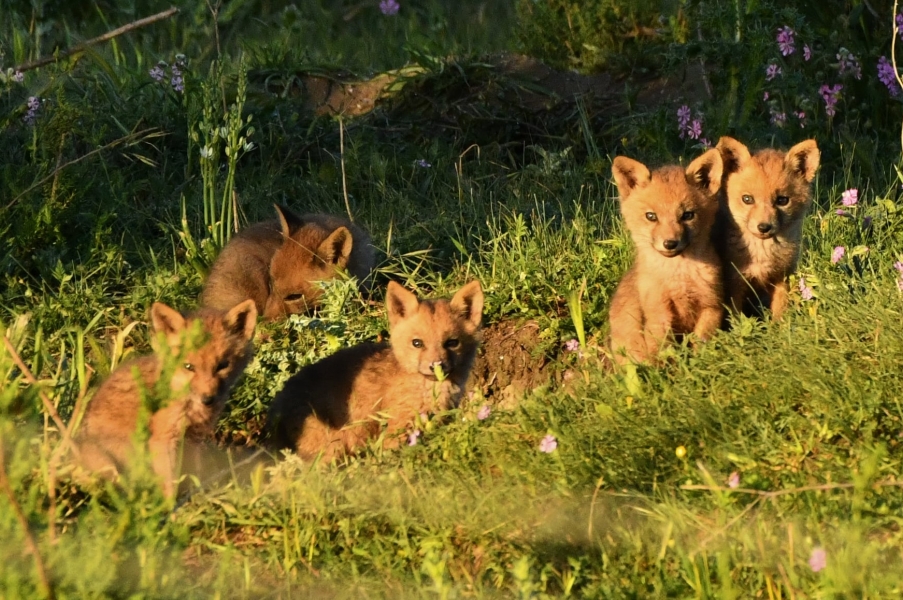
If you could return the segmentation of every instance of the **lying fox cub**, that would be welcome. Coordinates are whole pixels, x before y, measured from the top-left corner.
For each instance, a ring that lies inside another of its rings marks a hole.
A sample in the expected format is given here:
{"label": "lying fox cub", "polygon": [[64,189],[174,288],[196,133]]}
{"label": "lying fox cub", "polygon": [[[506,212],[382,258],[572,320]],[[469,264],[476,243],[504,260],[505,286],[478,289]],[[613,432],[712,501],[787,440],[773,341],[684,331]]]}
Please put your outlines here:
{"label": "lying fox cub", "polygon": [[461,289],[449,300],[422,300],[395,282],[389,283],[386,299],[392,343],[366,343],[342,350],[303,369],[288,380],[283,390],[276,396],[268,416],[267,430],[273,447],[277,449],[290,448],[307,460],[320,454],[328,460],[357,449],[369,439],[379,436],[382,421],[386,424],[387,445],[397,444],[397,434],[409,426],[420,413],[451,408],[459,404],[476,355],[483,307],[483,294],[479,281],[473,281]]}
{"label": "lying fox cub", "polygon": [[655,356],[661,347],[675,335],[694,333],[704,341],[721,325],[723,314],[721,261],[711,241],[711,234],[718,206],[717,196],[722,176],[722,159],[718,151],[713,149],[694,160],[685,171],[676,166],[667,166],[651,172],[643,164],[625,157],[616,157],[611,168],[619,193],[622,216],[636,247],[636,259],[619,285],[612,300],[610,312],[611,348],[618,363],[647,361]]}
{"label": "lying fox cub", "polygon": [[[169,394],[161,406],[150,414],[148,447],[154,472],[161,480],[164,492],[169,497],[174,496],[179,447],[184,438],[187,454],[191,454],[205,438],[210,437],[233,386],[253,356],[252,341],[257,314],[253,301],[248,300],[226,312],[204,308],[186,317],[164,304],[155,303],[151,311],[152,325],[170,356],[180,357],[180,364],[171,375]],[[107,478],[115,478],[130,466],[135,454],[135,442],[144,393],[152,393],[160,380],[164,365],[159,352],[132,360],[118,367],[100,387],[89,404],[76,440],[82,469]],[[187,347],[193,334],[201,337],[193,347]]]}
{"label": "lying fox cub", "polygon": [[369,277],[374,267],[374,250],[369,236],[363,229],[344,218],[321,214],[296,215],[284,207],[276,206],[278,220],[261,222],[244,229],[234,236],[221,252],[212,267],[201,296],[201,303],[205,306],[225,310],[246,299],[254,300],[258,313],[267,319],[276,319],[292,314],[306,312],[318,306],[322,292],[317,282],[335,278],[338,270],[345,269],[357,279],[362,289],[367,289]]}

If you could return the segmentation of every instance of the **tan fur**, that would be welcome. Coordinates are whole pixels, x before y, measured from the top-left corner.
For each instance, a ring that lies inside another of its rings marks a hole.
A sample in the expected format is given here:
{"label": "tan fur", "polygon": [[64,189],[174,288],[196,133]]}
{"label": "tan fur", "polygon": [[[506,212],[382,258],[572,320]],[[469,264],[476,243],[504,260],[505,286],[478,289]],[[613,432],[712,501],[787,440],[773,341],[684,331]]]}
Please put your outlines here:
{"label": "tan fur", "polygon": [[277,206],[278,219],[259,223],[242,230],[232,238],[214,262],[201,296],[201,303],[206,306],[225,310],[246,299],[253,299],[259,313],[266,319],[276,319],[290,314],[306,312],[318,306],[323,291],[316,282],[336,278],[338,270],[345,269],[359,281],[362,290],[369,290],[369,277],[375,265],[374,251],[369,235],[360,227],[341,217],[319,214],[307,214],[299,217],[287,209]]}
{"label": "tan fur", "polygon": [[[820,162],[820,154],[814,139],[801,142],[785,153],[770,149],[763,150],[751,155],[746,146],[731,137],[722,137],[718,143],[725,165],[724,182],[720,196],[721,205],[716,228],[716,243],[724,260],[728,306],[741,312],[751,299],[757,298],[770,308],[774,319],[781,319],[789,300],[787,277],[796,270],[801,245],[803,221],[811,202],[811,185]],[[759,227],[768,229],[764,233]]]}
{"label": "tan fur", "polygon": [[[149,451],[154,472],[162,481],[164,493],[171,497],[174,493],[179,445],[184,437],[186,450],[190,451],[211,435],[232,388],[253,355],[252,340],[257,314],[253,301],[247,300],[226,313],[211,309],[202,309],[186,317],[164,304],[154,303],[151,312],[154,329],[170,354],[179,360],[180,366],[175,370],[170,383],[171,394],[149,418]],[[89,404],[77,437],[82,469],[113,479],[129,466],[135,452],[134,443],[142,401],[142,392],[152,396],[164,366],[159,351],[123,364],[103,383]],[[189,347],[189,332],[200,330],[203,335],[200,346],[194,349]]]}
{"label": "tan fur", "polygon": [[[409,426],[418,414],[455,407],[459,404],[470,373],[479,341],[479,329],[482,317],[483,295],[479,282],[474,280],[457,292],[451,300],[419,300],[415,295],[394,282],[389,284],[386,300],[391,332],[391,345],[369,343],[342,350],[302,370],[291,378],[275,399],[269,413],[267,426],[273,447],[294,449],[302,458],[309,459],[321,453],[328,460],[359,448],[368,439],[378,437],[381,422],[385,422],[388,444],[397,444],[397,433]],[[446,378],[439,382],[435,371],[440,366]],[[421,340],[421,348],[414,347],[415,340]]]}
{"label": "tan fur", "polygon": [[704,341],[718,328],[723,316],[721,262],[711,241],[711,232],[717,209],[717,194],[722,178],[722,160],[717,150],[710,150],[692,162],[685,171],[673,165],[650,172],[643,164],[625,157],[616,157],[612,169],[619,192],[622,216],[636,247],[636,260],[615,291],[610,310],[611,347],[619,364],[629,361],[642,362],[651,359],[671,337],[693,333]]}

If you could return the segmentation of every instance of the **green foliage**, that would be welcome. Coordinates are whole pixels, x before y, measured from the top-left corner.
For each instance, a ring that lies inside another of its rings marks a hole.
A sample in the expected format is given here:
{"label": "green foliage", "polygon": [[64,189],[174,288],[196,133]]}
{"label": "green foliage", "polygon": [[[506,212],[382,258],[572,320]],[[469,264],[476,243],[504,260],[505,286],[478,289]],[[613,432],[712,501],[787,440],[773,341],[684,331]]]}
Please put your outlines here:
{"label": "green foliage", "polygon": [[606,68],[620,69],[627,73],[649,67],[648,52],[653,48],[663,49],[672,35],[669,28],[662,26],[662,10],[667,7],[666,14],[671,12],[671,2],[656,0],[592,0],[581,2],[565,0],[520,0],[517,5],[519,22],[518,34],[520,43],[528,55],[541,57],[556,67],[591,72]]}

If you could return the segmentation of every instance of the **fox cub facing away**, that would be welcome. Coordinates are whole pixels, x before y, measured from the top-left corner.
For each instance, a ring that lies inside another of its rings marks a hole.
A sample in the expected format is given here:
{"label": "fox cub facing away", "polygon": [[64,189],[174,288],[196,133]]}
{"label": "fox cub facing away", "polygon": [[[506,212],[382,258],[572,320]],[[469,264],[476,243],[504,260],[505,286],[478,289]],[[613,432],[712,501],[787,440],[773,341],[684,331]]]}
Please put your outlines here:
{"label": "fox cub facing away", "polygon": [[483,305],[483,294],[479,281],[472,281],[457,292],[451,300],[422,300],[395,282],[389,283],[386,300],[391,336],[391,343],[366,343],[342,350],[305,368],[288,380],[284,388],[276,397],[268,415],[267,428],[273,448],[294,450],[305,460],[321,454],[327,460],[351,452],[379,434],[381,421],[386,423],[387,445],[397,444],[397,433],[410,425],[419,413],[452,408],[460,402],[477,350]]}
{"label": "fox cub facing away", "polygon": [[725,166],[716,241],[725,263],[728,305],[739,312],[748,307],[748,300],[757,298],[770,308],[774,319],[780,319],[788,304],[789,299],[787,277],[795,271],[799,255],[804,217],[811,202],[811,185],[820,161],[820,153],[814,140],[807,140],[792,147],[786,154],[772,149],[761,150],[751,155],[747,147],[733,138],[723,136],[718,144]]}
{"label": "fox cub facing away", "polygon": [[635,262],[621,281],[613,297],[610,312],[611,347],[619,363],[634,361],[641,362],[653,357],[671,336],[693,333],[705,340],[720,326],[723,315],[722,280],[721,262],[710,239],[718,205],[717,196],[722,176],[722,160],[718,151],[713,149],[694,160],[685,171],[676,166],[663,167],[652,172],[643,164],[625,157],[614,158],[612,172],[619,192],[622,216],[636,247]]}
{"label": "fox cub facing away", "polygon": [[149,417],[148,449],[155,474],[162,480],[164,493],[171,498],[175,491],[176,468],[180,442],[185,441],[186,457],[200,449],[200,443],[213,433],[214,426],[225,405],[229,392],[253,356],[252,340],[257,314],[253,301],[248,300],[225,312],[204,308],[186,317],[162,303],[155,303],[150,313],[158,339],[168,347],[153,354],[138,358],[119,366],[101,386],[89,404],[76,440],[83,469],[112,479],[128,467],[135,451],[134,445],[144,393],[151,395],[163,375],[164,361],[161,355],[167,353],[177,361],[169,386],[169,397]]}
{"label": "fox cub facing away", "polygon": [[296,215],[284,207],[276,206],[279,220],[265,221],[246,228],[234,236],[224,248],[213,265],[201,296],[201,305],[226,310],[247,299],[253,299],[259,313],[266,319],[275,319],[291,314],[307,312],[318,305],[322,291],[316,282],[335,278],[337,270],[346,269],[366,289],[369,276],[374,267],[375,258],[369,235],[360,227],[341,217],[320,214]]}

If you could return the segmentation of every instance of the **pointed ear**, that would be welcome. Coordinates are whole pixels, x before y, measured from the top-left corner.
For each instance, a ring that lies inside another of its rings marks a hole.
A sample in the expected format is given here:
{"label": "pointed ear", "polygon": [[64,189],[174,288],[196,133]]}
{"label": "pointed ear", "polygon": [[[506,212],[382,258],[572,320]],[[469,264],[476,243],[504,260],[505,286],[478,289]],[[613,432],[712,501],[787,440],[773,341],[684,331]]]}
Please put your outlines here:
{"label": "pointed ear", "polygon": [[802,142],[792,147],[788,152],[785,158],[785,167],[792,173],[804,179],[807,183],[811,183],[814,179],[815,175],[820,163],[820,152],[815,141],[811,139]]}
{"label": "pointed ear", "polygon": [[612,164],[612,173],[617,186],[620,198],[622,201],[628,198],[633,191],[648,184],[651,180],[651,175],[649,169],[641,163],[632,159],[618,155],[614,160]]}
{"label": "pointed ear", "polygon": [[737,140],[727,136],[722,136],[716,147],[720,152],[723,164],[723,171],[726,176],[737,172],[743,169],[751,158],[751,154],[746,146]]}
{"label": "pointed ear", "polygon": [[151,318],[154,329],[157,333],[162,333],[168,336],[179,334],[186,326],[186,321],[182,314],[175,310],[165,304],[157,302],[152,305],[151,312]]}
{"label": "pointed ear", "polygon": [[484,297],[480,283],[477,279],[469,283],[459,290],[453,297],[450,302],[451,309],[461,315],[468,321],[476,327],[479,327],[482,319],[482,314],[484,303]]}
{"label": "pointed ear", "polygon": [[303,219],[285,207],[277,204],[274,204],[279,220],[282,233],[285,238],[291,237],[292,234],[305,225]]}
{"label": "pointed ear", "polygon": [[720,152],[716,149],[711,149],[690,163],[686,171],[686,178],[689,183],[711,194],[717,193],[721,186],[723,168],[723,164]]}
{"label": "pointed ear", "polygon": [[254,301],[249,299],[237,305],[228,311],[224,317],[223,321],[227,329],[232,333],[240,336],[247,340],[251,340],[253,336],[257,320],[258,313]]}
{"label": "pointed ear", "polygon": [[326,240],[321,243],[317,250],[317,254],[328,264],[332,264],[338,267],[342,267],[346,266],[351,252],[353,240],[350,231],[345,227],[339,227],[328,236]]}
{"label": "pointed ear", "polygon": [[386,296],[386,302],[390,327],[394,327],[399,322],[408,318],[417,312],[419,305],[419,301],[415,294],[411,292],[396,282],[392,281],[388,286]]}

